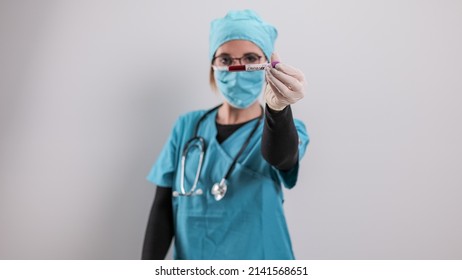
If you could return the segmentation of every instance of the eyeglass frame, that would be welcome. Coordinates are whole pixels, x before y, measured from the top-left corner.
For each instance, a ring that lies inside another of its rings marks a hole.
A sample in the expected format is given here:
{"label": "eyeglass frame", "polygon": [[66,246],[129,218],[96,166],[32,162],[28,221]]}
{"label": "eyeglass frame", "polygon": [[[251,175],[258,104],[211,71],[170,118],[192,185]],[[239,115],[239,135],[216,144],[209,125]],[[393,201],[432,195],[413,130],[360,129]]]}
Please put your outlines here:
{"label": "eyeglass frame", "polygon": [[260,62],[263,57],[264,56],[259,55],[255,53],[246,53],[248,54],[244,54],[244,56],[240,57],[236,57],[236,58],[231,56],[227,54],[221,54],[217,56],[214,56],[212,60],[212,65],[214,65],[216,59],[221,57],[226,56],[230,58],[231,60],[231,64],[227,65],[222,65],[225,66],[230,66],[234,65],[234,61],[237,60],[238,60],[240,65],[245,65],[247,64],[243,64],[241,60],[247,56],[250,55],[254,55],[259,58],[257,63],[261,63]]}

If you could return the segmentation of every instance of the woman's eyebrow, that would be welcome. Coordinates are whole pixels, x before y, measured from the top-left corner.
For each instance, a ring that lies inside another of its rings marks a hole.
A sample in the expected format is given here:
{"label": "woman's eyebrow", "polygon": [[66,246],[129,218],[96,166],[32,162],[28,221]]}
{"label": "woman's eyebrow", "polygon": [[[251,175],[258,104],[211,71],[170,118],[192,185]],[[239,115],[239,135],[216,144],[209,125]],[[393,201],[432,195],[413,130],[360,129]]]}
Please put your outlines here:
{"label": "woman's eyebrow", "polygon": [[[232,57],[231,56],[229,53],[225,52],[215,55],[215,57],[224,56],[228,56]],[[246,52],[248,53],[244,53],[243,56],[250,55],[251,55],[262,56],[260,55],[255,52]]]}

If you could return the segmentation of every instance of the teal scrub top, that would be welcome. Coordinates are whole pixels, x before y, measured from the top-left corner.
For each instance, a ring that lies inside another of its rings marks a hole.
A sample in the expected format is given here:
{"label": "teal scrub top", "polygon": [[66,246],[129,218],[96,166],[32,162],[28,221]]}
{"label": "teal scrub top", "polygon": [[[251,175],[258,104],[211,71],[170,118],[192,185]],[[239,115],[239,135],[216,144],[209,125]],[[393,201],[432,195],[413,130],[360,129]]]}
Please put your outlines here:
{"label": "teal scrub top", "polygon": [[[216,201],[210,191],[213,185],[223,178],[234,158],[243,145],[258,120],[249,121],[220,144],[216,139],[216,109],[201,122],[198,132],[206,141],[206,149],[202,168],[197,187],[203,190],[203,195],[172,197],[175,233],[174,258],[179,259],[294,259],[292,247],[283,209],[283,196],[282,187],[291,188],[295,186],[298,174],[299,163],[288,172],[279,171],[266,162],[261,153],[261,141],[264,123],[262,121],[237,163],[235,168],[227,182],[228,188],[226,195],[222,200]],[[188,113],[179,117],[159,157],[149,173],[147,179],[158,186],[171,187],[173,191],[180,192],[181,158],[184,145],[192,137],[199,118],[205,114],[205,110]],[[185,166],[185,192],[189,191],[195,178],[199,156],[199,149],[191,149],[188,153]],[[309,140],[304,124],[301,121],[294,119],[299,138],[299,160],[303,157]]]}

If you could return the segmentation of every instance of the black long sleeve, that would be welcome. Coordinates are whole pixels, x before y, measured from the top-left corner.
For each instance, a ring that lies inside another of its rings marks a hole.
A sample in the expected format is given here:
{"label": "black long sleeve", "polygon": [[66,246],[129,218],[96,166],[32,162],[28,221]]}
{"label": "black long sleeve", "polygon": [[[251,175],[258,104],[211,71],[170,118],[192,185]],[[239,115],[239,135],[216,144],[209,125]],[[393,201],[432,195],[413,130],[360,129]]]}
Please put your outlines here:
{"label": "black long sleeve", "polygon": [[266,161],[280,170],[286,171],[292,169],[298,161],[298,134],[293,119],[292,111],[290,106],[285,107],[282,111],[275,111],[271,109],[266,105],[265,116],[261,147],[262,155]]}
{"label": "black long sleeve", "polygon": [[174,235],[173,209],[172,208],[172,192],[171,188],[157,187],[155,197],[150,214],[146,230],[142,253],[142,260],[159,260],[164,259],[167,253]]}

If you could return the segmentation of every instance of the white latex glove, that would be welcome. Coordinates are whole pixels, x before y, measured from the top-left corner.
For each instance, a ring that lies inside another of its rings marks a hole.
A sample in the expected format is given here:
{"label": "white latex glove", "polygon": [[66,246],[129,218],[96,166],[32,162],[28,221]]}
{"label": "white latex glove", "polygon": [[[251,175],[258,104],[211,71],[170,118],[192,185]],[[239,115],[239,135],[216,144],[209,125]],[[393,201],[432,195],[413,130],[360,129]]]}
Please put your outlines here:
{"label": "white latex glove", "polygon": [[[267,83],[265,91],[265,99],[268,107],[276,111],[281,111],[287,106],[296,102],[304,97],[305,83],[304,74],[299,70],[293,67],[283,63],[279,63],[273,68],[266,68],[266,79]],[[271,61],[279,61],[279,57],[275,52],[271,57]]]}

